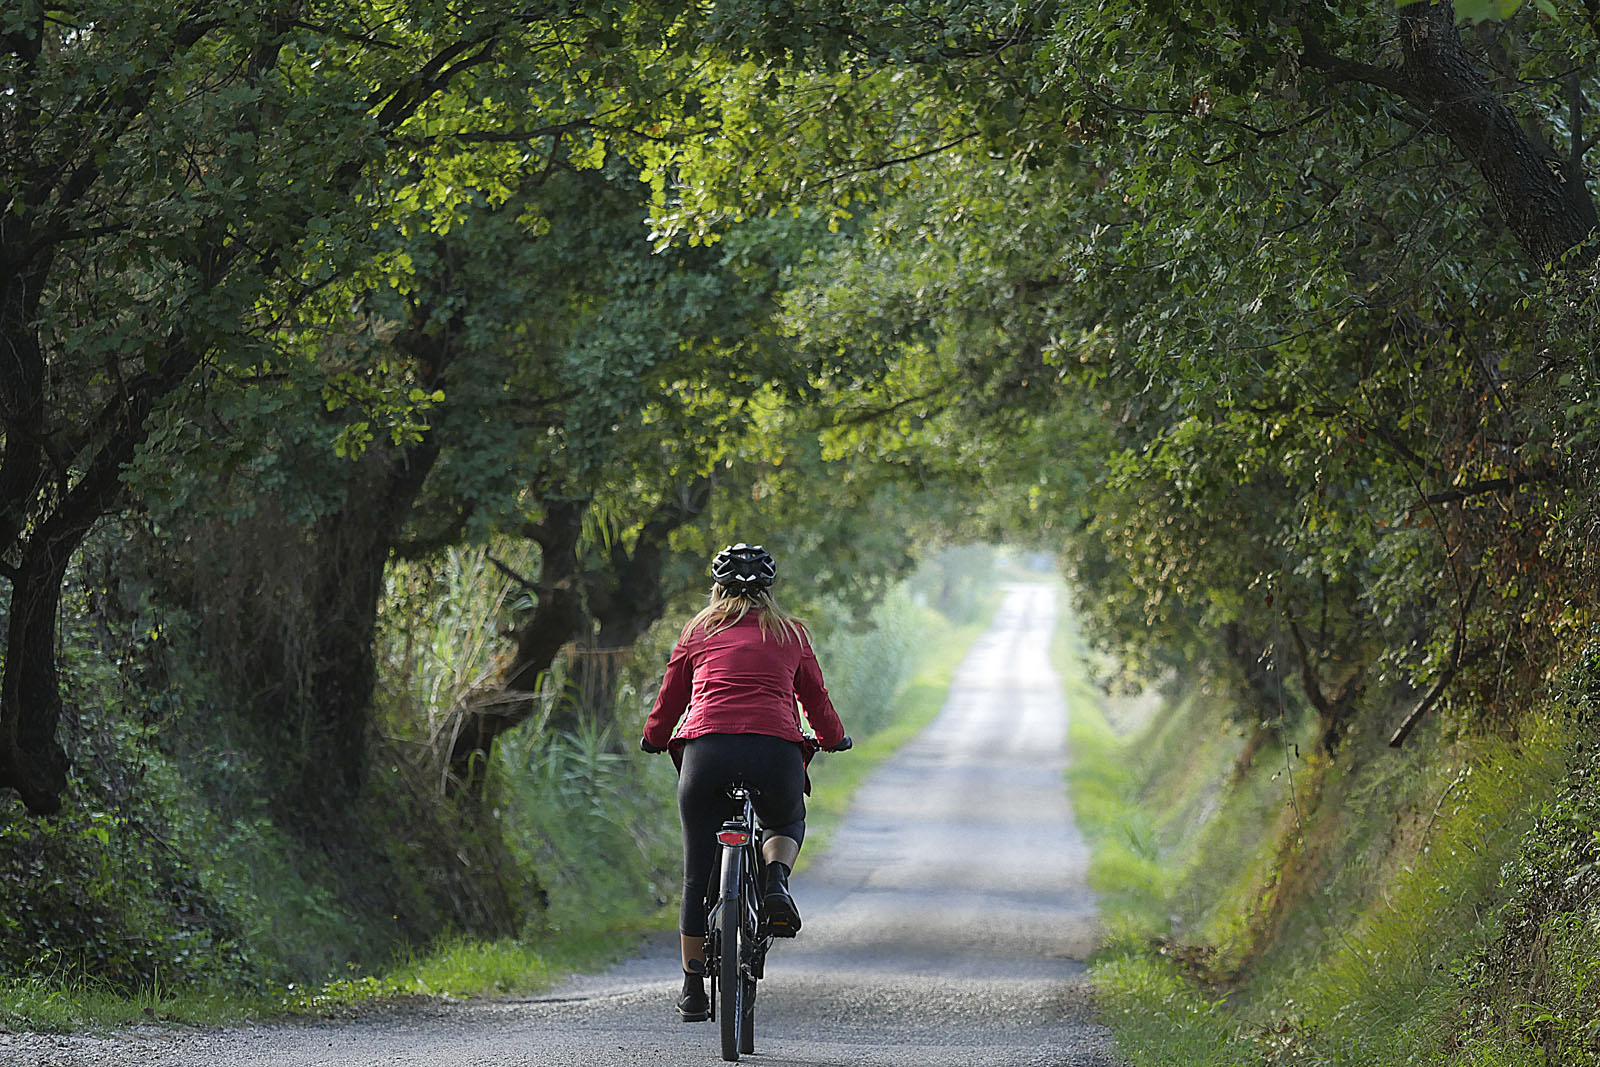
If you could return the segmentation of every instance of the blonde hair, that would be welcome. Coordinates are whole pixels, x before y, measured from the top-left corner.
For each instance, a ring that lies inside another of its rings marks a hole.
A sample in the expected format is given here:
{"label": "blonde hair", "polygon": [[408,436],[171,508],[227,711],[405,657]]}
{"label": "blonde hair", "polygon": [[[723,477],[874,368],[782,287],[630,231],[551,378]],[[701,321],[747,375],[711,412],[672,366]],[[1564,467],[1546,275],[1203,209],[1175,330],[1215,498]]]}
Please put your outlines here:
{"label": "blonde hair", "polygon": [[759,626],[764,637],[776,639],[779,644],[787,643],[791,636],[799,640],[806,637],[805,623],[780,607],[769,590],[763,589],[746,596],[727,593],[721,585],[713,584],[708,605],[699,612],[685,628],[685,635],[701,628],[709,636],[737,624],[753,609],[757,610]]}

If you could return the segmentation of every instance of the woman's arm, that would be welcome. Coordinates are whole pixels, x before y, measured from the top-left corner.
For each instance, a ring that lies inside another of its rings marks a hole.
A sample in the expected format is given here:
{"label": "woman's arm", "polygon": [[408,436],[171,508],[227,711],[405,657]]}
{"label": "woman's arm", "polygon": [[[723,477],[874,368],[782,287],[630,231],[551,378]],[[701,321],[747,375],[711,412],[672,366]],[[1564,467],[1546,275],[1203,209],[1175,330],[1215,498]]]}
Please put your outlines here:
{"label": "woman's arm", "polygon": [[845,737],[844,729],[827,691],[819,664],[808,641],[802,641],[802,650],[794,679],[796,694],[800,700],[807,719],[816,733],[818,741],[824,749],[837,747]]}
{"label": "woman's arm", "polygon": [[685,632],[674,647],[653,707],[646,720],[642,739],[658,749],[666,748],[679,721],[687,708],[692,691],[693,669],[689,635]]}

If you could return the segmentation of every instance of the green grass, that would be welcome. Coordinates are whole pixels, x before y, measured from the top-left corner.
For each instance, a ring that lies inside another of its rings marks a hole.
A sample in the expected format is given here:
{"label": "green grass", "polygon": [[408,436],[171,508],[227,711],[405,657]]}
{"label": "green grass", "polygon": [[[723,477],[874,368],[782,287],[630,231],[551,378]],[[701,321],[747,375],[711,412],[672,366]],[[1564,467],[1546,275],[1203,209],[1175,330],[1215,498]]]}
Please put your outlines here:
{"label": "green grass", "polygon": [[274,1009],[273,999],[265,995],[236,993],[222,990],[194,990],[172,991],[155,984],[130,995],[78,977],[60,978],[47,974],[19,980],[0,980],[0,1015],[12,1029],[58,1032],[88,1029],[98,1030],[154,1021],[212,1025],[271,1014]]}
{"label": "green grass", "polygon": [[508,939],[491,941],[452,938],[420,956],[409,958],[381,976],[363,976],[333,981],[314,988],[290,992],[282,1003],[294,1013],[324,1013],[355,1007],[370,1001],[409,996],[464,998],[468,997],[524,995],[545,990],[571,974],[595,969],[615,961],[635,947],[641,934],[657,925],[653,916],[575,932],[569,930],[547,942],[531,943]]}
{"label": "green grass", "polygon": [[[14,1029],[43,1031],[106,1030],[137,1023],[217,1025],[275,1018],[349,1014],[397,998],[525,995],[547,989],[570,974],[596,970],[635,950],[643,937],[673,924],[677,905],[619,893],[620,904],[603,914],[554,901],[549,923],[521,939],[490,941],[448,938],[428,950],[403,957],[379,973],[329,974],[319,981],[256,989],[168,987],[157,981],[130,994],[44,965],[25,979],[0,979],[0,1022]],[[919,658],[908,682],[895,695],[883,728],[858,740],[855,748],[847,754],[822,754],[813,765],[814,792],[808,803],[808,840],[802,863],[825,848],[857,789],[874,769],[938,716],[956,668],[976,638],[986,629],[999,597],[992,597],[982,621],[958,627],[931,611],[917,611]]]}
{"label": "green grass", "polygon": [[[1511,1067],[1598,1062],[1593,989],[1600,988],[1599,911],[1591,903],[1542,920],[1518,972],[1506,959],[1504,908],[1517,892],[1554,893],[1592,866],[1595,804],[1571,770],[1585,728],[1555,710],[1525,719],[1514,741],[1428,730],[1399,753],[1386,748],[1387,709],[1372,708],[1332,762],[1315,748],[1310,721],[1288,731],[1288,750],[1274,737],[1240,774],[1243,738],[1221,694],[1195,682],[1134,710],[1087,685],[1082,654],[1068,633],[1053,650],[1069,694],[1073,759],[1067,786],[1081,827],[1092,846],[1090,882],[1098,894],[1109,937],[1089,968],[1099,1005],[1125,1060],[1136,1067],[1399,1067]],[[1567,812],[1569,846],[1539,845],[1549,840],[1552,811]]]}
{"label": "green grass", "polygon": [[569,931],[539,943],[450,939],[422,954],[408,957],[381,975],[328,976],[324,981],[253,991],[190,987],[172,990],[155,983],[131,995],[78,979],[60,979],[47,974],[19,981],[0,981],[0,1014],[13,1029],[49,1032],[102,1031],[133,1024],[153,1022],[196,1025],[221,1025],[283,1017],[345,1015],[384,1001],[411,996],[465,997],[530,994],[547,989],[570,974],[598,969],[631,951],[644,933],[661,925],[655,914],[579,932]]}

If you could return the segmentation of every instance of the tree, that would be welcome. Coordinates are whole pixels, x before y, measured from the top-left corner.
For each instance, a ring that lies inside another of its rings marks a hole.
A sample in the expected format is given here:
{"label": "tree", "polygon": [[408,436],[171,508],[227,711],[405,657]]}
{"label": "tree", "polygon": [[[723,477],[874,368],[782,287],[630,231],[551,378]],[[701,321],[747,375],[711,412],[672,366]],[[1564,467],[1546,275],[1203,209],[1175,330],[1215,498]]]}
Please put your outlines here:
{"label": "tree", "polygon": [[[486,184],[560,155],[567,141],[628,123],[638,114],[619,102],[658,100],[659,79],[643,92],[636,53],[663,56],[675,49],[670,5],[621,20],[599,5],[546,12],[411,2],[375,21],[364,3],[286,7],[264,21],[252,7],[202,0],[161,16],[123,0],[61,5],[28,2],[5,19],[3,61],[13,86],[3,105],[6,186],[0,312],[8,363],[0,388],[5,435],[0,467],[0,568],[11,589],[0,710],[0,779],[38,813],[55,809],[65,780],[65,757],[54,736],[60,709],[53,636],[62,579],[85,532],[123,501],[122,472],[148,443],[156,413],[287,374],[315,378],[319,370],[279,344],[288,323],[371,262],[373,225],[431,174],[435,190],[464,175]],[[448,214],[464,195],[437,197],[435,214]],[[650,68],[671,81],[670,63]]]}
{"label": "tree", "polygon": [[[1437,698],[1436,680],[1471,676],[1482,705],[1515,690],[1503,665],[1528,664],[1518,681],[1535,681],[1594,606],[1575,607],[1570,590],[1592,584],[1559,544],[1579,541],[1588,432],[1571,424],[1593,382],[1568,343],[1543,339],[1563,301],[1585,307],[1593,201],[1582,172],[1596,41],[1582,15],[1528,12],[1464,33],[1449,5],[1199,3],[1060,9],[1047,24],[978,5],[955,17],[927,7],[817,9],[820,24],[848,26],[841,44],[766,42],[766,78],[719,82],[730,143],[675,152],[663,163],[664,217],[694,239],[706,220],[822,195],[858,218],[825,269],[844,280],[795,313],[817,342],[894,355],[879,411],[959,410],[939,382],[970,380],[973,365],[1003,364],[985,376],[1029,383],[1061,406],[1054,433],[1081,432],[1083,407],[1112,420],[1109,463],[1077,451],[1037,466],[1019,492],[1069,484],[1084,495],[1065,504],[1069,537],[1111,568],[1101,575],[1146,609],[1102,615],[1119,644],[1147,644],[1230,625],[1236,659],[1243,631],[1277,645],[1336,740],[1364,684],[1424,682],[1421,708]],[[923,381],[933,391],[896,390],[896,381]]]}

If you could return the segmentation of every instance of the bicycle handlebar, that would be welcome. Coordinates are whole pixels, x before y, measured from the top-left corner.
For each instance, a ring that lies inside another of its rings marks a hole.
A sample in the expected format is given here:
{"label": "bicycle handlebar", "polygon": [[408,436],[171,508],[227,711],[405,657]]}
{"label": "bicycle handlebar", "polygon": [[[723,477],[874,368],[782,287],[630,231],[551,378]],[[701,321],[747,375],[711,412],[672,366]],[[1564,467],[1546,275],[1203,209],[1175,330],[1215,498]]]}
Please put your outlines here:
{"label": "bicycle handlebar", "polygon": [[[823,748],[822,751],[833,753],[841,753],[849,750],[854,746],[851,738],[847,734],[838,745],[830,748]],[[658,747],[652,744],[647,739],[640,737],[640,748],[644,753],[655,754],[667,751],[666,747]]]}

